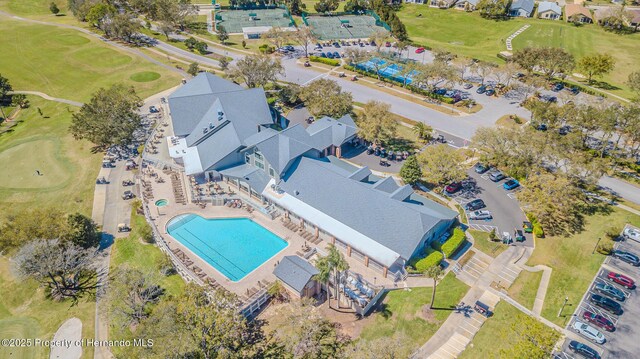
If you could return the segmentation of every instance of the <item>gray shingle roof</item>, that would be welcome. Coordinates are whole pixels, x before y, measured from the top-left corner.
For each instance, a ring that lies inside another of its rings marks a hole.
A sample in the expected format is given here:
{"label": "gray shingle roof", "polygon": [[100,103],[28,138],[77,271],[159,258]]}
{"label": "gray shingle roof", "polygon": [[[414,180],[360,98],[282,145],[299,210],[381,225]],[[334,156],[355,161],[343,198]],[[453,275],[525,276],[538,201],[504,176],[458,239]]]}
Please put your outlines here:
{"label": "gray shingle roof", "polygon": [[257,143],[256,146],[269,163],[278,173],[282,173],[287,167],[290,162],[299,156],[312,149],[306,142],[298,141],[301,136],[303,141],[308,136],[300,124],[282,131],[276,135],[269,137],[262,141]]}
{"label": "gray shingle roof", "polygon": [[394,251],[406,259],[410,258],[417,248],[425,235],[443,220],[453,220],[458,214],[433,202],[427,209],[418,202],[409,202],[393,199],[388,192],[375,190],[371,184],[349,179],[345,170],[325,161],[302,157],[293,164],[278,185],[282,190],[311,206]]}
{"label": "gray shingle roof", "polygon": [[247,89],[223,79],[209,73],[201,73],[168,97],[174,131],[176,136],[186,136],[187,146],[197,146],[203,171],[214,168],[217,163],[242,146],[246,139],[251,138],[258,133],[260,126],[274,123],[262,88]]}
{"label": "gray shingle roof", "polygon": [[315,267],[305,260],[297,256],[284,256],[273,272],[276,277],[299,293],[302,293],[306,285],[313,277],[320,272]]}
{"label": "gray shingle roof", "polygon": [[379,180],[373,184],[372,188],[388,193],[392,193],[398,189],[399,187],[398,185],[393,178],[394,177],[386,177],[384,178]]}
{"label": "gray shingle roof", "polygon": [[530,14],[533,12],[534,6],[534,0],[514,0],[510,6],[510,10],[524,9],[522,10],[524,10]]}
{"label": "gray shingle roof", "polygon": [[241,179],[249,184],[256,192],[261,193],[267,185],[270,179],[264,171],[248,164],[243,164],[238,166],[232,167],[219,172],[225,176],[237,178]]}
{"label": "gray shingle roof", "polygon": [[551,11],[561,16],[562,12],[562,11],[560,6],[554,2],[548,1],[543,1],[539,3],[538,8],[538,12],[539,14],[547,11]]}

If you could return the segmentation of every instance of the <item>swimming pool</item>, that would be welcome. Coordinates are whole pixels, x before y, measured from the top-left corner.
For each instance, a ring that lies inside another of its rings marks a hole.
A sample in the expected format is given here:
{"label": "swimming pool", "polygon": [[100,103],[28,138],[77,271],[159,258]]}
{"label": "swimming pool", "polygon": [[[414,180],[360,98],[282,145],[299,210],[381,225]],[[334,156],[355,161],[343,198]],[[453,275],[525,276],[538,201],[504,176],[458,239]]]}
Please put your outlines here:
{"label": "swimming pool", "polygon": [[173,218],[167,225],[167,232],[174,238],[232,281],[237,282],[288,246],[287,242],[260,225],[248,218],[229,218],[207,219],[195,214],[187,214]]}

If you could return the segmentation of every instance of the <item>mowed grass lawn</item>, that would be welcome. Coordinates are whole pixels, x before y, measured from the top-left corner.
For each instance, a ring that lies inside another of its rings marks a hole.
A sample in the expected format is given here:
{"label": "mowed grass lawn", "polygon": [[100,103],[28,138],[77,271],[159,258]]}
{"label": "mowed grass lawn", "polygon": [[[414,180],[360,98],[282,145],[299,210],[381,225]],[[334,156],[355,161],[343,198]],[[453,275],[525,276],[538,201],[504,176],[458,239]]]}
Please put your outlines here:
{"label": "mowed grass lawn", "polygon": [[[459,357],[461,359],[495,359],[504,358],[501,354],[501,350],[508,350],[516,344],[516,340],[512,334],[512,326],[517,325],[527,316],[505,301],[501,301],[496,307],[493,316],[486,321],[476,336]],[[547,330],[551,331],[551,328],[544,326]]]}
{"label": "mowed grass lawn", "polygon": [[[148,226],[145,220],[144,216],[137,215],[134,210],[132,214],[131,226],[133,230],[127,238],[115,239],[115,243],[112,247],[111,262],[110,264],[112,273],[125,265],[129,268],[135,268],[145,273],[153,271],[157,273],[165,255],[156,245],[144,243],[141,239],[141,231],[144,226]],[[161,278],[159,285],[166,290],[165,295],[176,296],[181,294],[184,290],[186,284],[182,278],[177,274],[166,276],[158,274]],[[130,328],[122,328],[118,326],[112,326],[109,332],[109,340],[117,340],[130,339],[136,335],[131,333]],[[127,347],[122,348],[113,348],[113,353],[120,357],[127,357]]]}
{"label": "mowed grass lawn", "polygon": [[[52,96],[84,102],[89,100],[93,92],[102,87],[107,87],[115,83],[122,83],[136,87],[139,95],[143,98],[179,84],[181,78],[176,73],[170,72],[160,66],[152,64],[141,58],[107,45],[98,40],[74,30],[60,28],[52,26],[32,24],[3,18],[0,22],[0,46],[3,50],[0,54],[0,68],[3,76],[9,79],[14,89],[40,91]],[[138,74],[149,72],[160,74],[155,80],[141,82],[133,80],[146,77]]]}
{"label": "mowed grass lawn", "polygon": [[501,243],[500,241],[496,242],[489,240],[489,232],[474,230],[469,228],[468,232],[473,236],[474,240],[474,248],[475,248],[492,257],[496,257],[507,249],[509,247],[506,245]]}
{"label": "mowed grass lawn", "polygon": [[[23,280],[15,278],[11,272],[9,260],[5,257],[0,257],[0,338],[51,339],[61,324],[69,318],[76,317],[82,321],[82,338],[94,338],[95,316],[95,301],[81,299],[77,306],[71,306],[70,302],[57,302],[46,299],[44,289],[34,280]],[[49,349],[45,347],[15,348],[0,346],[0,358],[22,359],[43,358],[49,358]],[[93,348],[83,348],[83,358],[93,358]]]}
{"label": "mowed grass lawn", "polygon": [[[605,232],[612,227],[620,231],[627,222],[636,226],[640,226],[640,216],[625,211],[614,207],[609,215],[598,214],[585,218],[585,231],[568,237],[549,237],[537,240],[535,249],[527,264],[533,266],[540,264],[544,264],[552,268],[552,272],[549,287],[545,299],[542,316],[559,325],[563,326],[575,309],[604,260],[604,256],[597,253],[592,254],[599,237],[605,239]],[[563,316],[558,319],[557,315],[564,300],[567,295],[569,300]]]}
{"label": "mowed grass lawn", "polygon": [[616,69],[609,75],[602,79],[616,86],[621,90],[608,90],[618,95],[629,96],[629,91],[624,84],[630,72],[640,70],[640,32],[629,35],[620,35],[606,31],[597,25],[574,26],[562,21],[552,21],[536,19],[511,19],[507,21],[496,21],[484,19],[476,12],[469,13],[452,9],[446,10],[430,8],[424,5],[404,4],[398,15],[405,25],[411,40],[417,43],[435,48],[441,48],[465,56],[498,63],[503,61],[495,57],[499,52],[506,51],[505,39],[527,23],[532,26],[512,40],[515,50],[528,46],[551,46],[563,48],[571,53],[577,58],[595,53],[608,53],[616,59]]}
{"label": "mowed grass lawn", "polygon": [[[117,270],[120,266],[124,265],[144,271],[158,269],[165,255],[156,245],[144,243],[141,239],[141,231],[143,227],[148,225],[144,217],[133,212],[131,219],[131,223],[132,231],[127,238],[116,239],[112,248],[111,261],[111,270]],[[160,285],[167,290],[167,294],[173,295],[177,295],[181,294],[185,287],[185,283],[179,275],[175,274],[167,277],[163,277]]]}
{"label": "mowed grass lawn", "polygon": [[[451,313],[451,310],[444,309],[440,310],[434,310],[431,318],[426,318],[423,314],[423,309],[428,309],[431,298],[432,288],[412,288],[411,291],[397,290],[389,292],[384,300],[382,310],[371,314],[375,317],[361,332],[360,339],[369,340],[385,337],[392,337],[395,333],[399,334],[403,343],[402,347],[406,349],[406,353],[397,353],[398,357],[406,357],[423,344],[434,334]],[[435,308],[451,308],[458,304],[469,288],[467,285],[455,278],[451,272],[438,284],[436,293]]]}
{"label": "mowed grass lawn", "polygon": [[[85,141],[77,141],[67,132],[72,118],[69,110],[77,110],[71,106],[64,104],[45,100],[35,96],[28,96],[31,106],[21,111],[15,120],[19,122],[11,131],[0,135],[0,161],[4,169],[0,172],[0,210],[0,221],[9,214],[34,207],[56,208],[70,212],[77,211],[90,216],[92,207],[95,181],[100,168],[101,154],[91,154],[91,144]],[[42,111],[44,118],[38,114],[38,108]],[[40,176],[36,175],[36,170],[40,171]]]}
{"label": "mowed grass lawn", "polygon": [[534,272],[530,272],[523,270],[508,290],[510,296],[528,309],[532,309],[534,304],[536,295],[542,278],[543,271]]}

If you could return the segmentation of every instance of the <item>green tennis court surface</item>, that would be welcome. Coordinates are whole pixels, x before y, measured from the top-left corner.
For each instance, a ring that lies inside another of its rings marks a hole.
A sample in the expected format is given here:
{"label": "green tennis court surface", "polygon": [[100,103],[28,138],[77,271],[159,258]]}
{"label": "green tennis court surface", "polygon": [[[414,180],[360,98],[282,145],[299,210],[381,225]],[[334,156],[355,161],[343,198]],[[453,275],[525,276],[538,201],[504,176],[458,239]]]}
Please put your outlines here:
{"label": "green tennis court surface", "polygon": [[368,15],[337,15],[333,16],[308,16],[306,19],[314,34],[321,40],[348,39],[367,39],[373,34],[378,31],[387,31],[381,26],[377,26],[375,18]]}
{"label": "green tennis court surface", "polygon": [[224,26],[228,33],[242,33],[243,28],[248,27],[259,27],[263,26],[282,27],[289,27],[294,25],[292,20],[287,10],[277,8],[275,9],[261,9],[239,10],[224,10],[216,11],[215,16],[216,24]]}

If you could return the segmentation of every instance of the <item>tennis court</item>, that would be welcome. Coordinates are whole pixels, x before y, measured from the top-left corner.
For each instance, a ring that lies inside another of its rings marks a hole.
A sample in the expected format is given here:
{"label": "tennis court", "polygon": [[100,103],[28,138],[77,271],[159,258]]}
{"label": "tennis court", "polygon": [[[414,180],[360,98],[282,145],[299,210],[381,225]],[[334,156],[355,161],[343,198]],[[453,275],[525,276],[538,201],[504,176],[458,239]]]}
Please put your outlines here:
{"label": "tennis court", "polygon": [[[375,73],[378,69],[379,75],[388,78],[393,79],[397,81],[404,82],[405,77],[401,75],[402,65],[394,63],[387,65],[387,61],[381,59],[375,58],[370,59],[355,66],[358,68],[370,72]],[[420,72],[414,70],[406,75],[406,83],[409,84],[412,82],[412,78]]]}
{"label": "tennis court", "polygon": [[367,39],[373,34],[378,31],[388,31],[382,26],[376,25],[376,20],[373,16],[367,15],[334,15],[332,16],[306,16],[306,22],[315,36],[322,40],[357,39]]}
{"label": "tennis court", "polygon": [[239,10],[233,10],[225,9],[216,11],[215,16],[216,26],[221,25],[225,28],[228,33],[233,34],[238,34],[243,33],[243,28],[248,27],[290,27],[294,25],[289,13],[286,9],[274,8],[276,9],[261,9]]}

